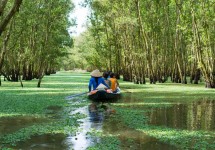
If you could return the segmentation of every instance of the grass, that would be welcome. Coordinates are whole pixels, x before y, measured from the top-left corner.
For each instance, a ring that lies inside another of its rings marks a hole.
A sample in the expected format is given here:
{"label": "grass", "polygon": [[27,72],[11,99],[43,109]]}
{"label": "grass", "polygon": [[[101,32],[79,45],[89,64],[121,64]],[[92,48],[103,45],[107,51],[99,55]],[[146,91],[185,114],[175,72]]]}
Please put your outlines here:
{"label": "grass", "polygon": [[[79,103],[75,103],[78,99],[74,99],[74,103],[69,105],[65,99],[66,96],[79,93],[86,92],[88,88],[89,73],[58,72],[56,75],[45,76],[41,84],[41,88],[36,88],[37,80],[29,81],[23,81],[24,87],[20,88],[20,83],[3,81],[0,90],[0,119],[3,117],[29,116],[41,118],[47,117],[47,109],[51,106],[57,106],[64,109],[61,112],[61,118],[56,120],[51,120],[48,122],[32,125],[22,128],[12,133],[4,135],[0,135],[0,142],[3,148],[10,147],[20,141],[24,141],[34,135],[50,134],[56,134],[61,133],[65,135],[76,132],[79,125],[78,119],[86,116],[78,114],[73,116],[69,116],[69,112],[75,110],[76,108],[85,106],[89,104],[89,102],[83,101],[79,101]],[[120,80],[120,85],[123,95],[121,100],[117,103],[110,105],[116,109],[116,114],[109,118],[109,120],[115,118],[119,119],[121,123],[135,131],[152,136],[161,141],[169,144],[181,149],[214,149],[215,145],[214,140],[215,136],[213,131],[180,129],[171,128],[164,126],[155,126],[148,124],[148,120],[147,111],[156,109],[157,108],[165,108],[172,107],[176,104],[182,103],[193,107],[193,103],[208,100],[215,100],[215,89],[205,89],[203,82],[197,85],[189,84],[185,85],[173,83],[159,83],[155,85],[150,84],[138,85],[128,82],[124,82]],[[101,131],[101,134],[92,134],[96,131],[92,131],[91,136],[97,136],[101,138],[100,142],[93,146],[88,148],[89,150],[100,149],[120,149],[121,143],[117,135],[108,134],[108,132]],[[206,112],[211,107],[207,105]],[[202,113],[201,110],[197,110],[198,113]],[[87,98],[83,95],[83,99]]]}

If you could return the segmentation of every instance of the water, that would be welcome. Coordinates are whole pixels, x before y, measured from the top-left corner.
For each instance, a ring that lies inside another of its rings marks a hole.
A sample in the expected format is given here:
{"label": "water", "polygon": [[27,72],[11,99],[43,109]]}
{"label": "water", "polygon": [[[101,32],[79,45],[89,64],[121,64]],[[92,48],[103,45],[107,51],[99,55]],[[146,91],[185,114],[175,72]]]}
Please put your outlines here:
{"label": "water", "polygon": [[[129,128],[121,122],[120,123],[120,118],[110,117],[115,115],[115,110],[111,109],[111,105],[106,104],[104,105],[92,103],[88,106],[79,108],[71,112],[71,116],[77,113],[82,113],[87,115],[87,118],[79,119],[80,125],[76,134],[67,136],[63,134],[49,134],[33,136],[30,139],[23,142],[19,142],[15,148],[20,149],[45,150],[50,149],[63,150],[67,150],[71,149],[76,150],[84,150],[88,147],[92,146],[101,141],[100,137],[94,137],[89,134],[92,130],[97,131],[103,131],[103,133],[107,135],[111,134],[117,136],[121,143],[121,149],[126,150],[152,149],[155,150],[175,150],[176,148],[168,144],[161,142],[156,139],[136,130]],[[205,100],[200,100],[202,101],[181,104],[181,103],[176,104],[172,104],[167,107],[152,107],[141,105],[138,106],[138,109],[147,109],[146,114],[149,118],[148,123],[149,125],[166,127],[178,129],[195,130],[215,131],[215,101]],[[6,117],[0,119],[0,134],[2,135],[14,132],[22,128],[47,121],[47,118],[38,118],[30,116],[19,116],[17,117]],[[48,119],[55,119],[60,117],[59,113],[63,108],[52,106],[46,109],[46,114],[52,117]],[[134,103],[138,103],[138,101],[136,100],[131,102]],[[128,107],[137,107],[131,105]],[[127,104],[131,103],[129,100]]]}
{"label": "water", "polygon": [[122,123],[120,122],[120,118],[114,118],[116,119],[111,119],[104,122],[103,129],[104,133],[114,135],[118,137],[121,143],[121,149],[126,150],[167,150],[176,150],[178,149],[173,146],[169,145],[159,141],[155,138],[147,135],[142,132],[129,128]]}
{"label": "water", "polygon": [[[88,117],[87,117],[83,119],[80,119],[77,121],[81,122],[79,129],[75,136],[72,136],[68,137],[68,141],[72,143],[73,145],[73,150],[84,150],[88,147],[93,145],[94,143],[99,142],[100,139],[96,137],[92,137],[87,133],[94,129],[95,130],[101,130],[102,126],[102,122],[104,118],[104,117],[103,113],[98,111],[97,108],[98,107],[94,104],[92,104],[87,107],[83,107],[78,109],[77,110],[72,112],[71,115],[74,114],[79,113],[88,114]],[[94,107],[91,107],[92,106]]]}
{"label": "water", "polygon": [[44,134],[46,135],[41,135],[30,137],[32,138],[23,142],[19,142],[15,148],[17,149],[28,150],[52,150],[50,149],[57,150],[70,150],[68,149],[72,148],[72,143],[68,141],[66,136],[62,134]]}
{"label": "water", "polygon": [[14,117],[6,117],[0,118],[0,135],[8,134],[16,131],[22,128],[36,124],[42,123],[47,121],[47,119],[45,118],[40,118],[29,116],[18,116]]}
{"label": "water", "polygon": [[157,108],[152,109],[146,114],[149,118],[149,122],[148,122],[150,125],[163,126],[180,129],[195,130],[215,131],[215,101],[205,100],[201,100],[201,101],[184,104],[176,104],[171,107],[167,107]]}

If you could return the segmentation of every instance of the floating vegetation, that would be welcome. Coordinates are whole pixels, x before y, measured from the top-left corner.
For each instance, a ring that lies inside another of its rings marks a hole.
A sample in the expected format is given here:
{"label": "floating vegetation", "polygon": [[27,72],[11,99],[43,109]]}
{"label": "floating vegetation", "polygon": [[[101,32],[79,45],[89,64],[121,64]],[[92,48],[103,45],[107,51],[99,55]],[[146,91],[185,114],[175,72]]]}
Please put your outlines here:
{"label": "floating vegetation", "polygon": [[[72,74],[64,72],[44,78],[44,86],[40,89],[33,87],[34,81],[25,83],[25,87],[21,89],[9,82],[3,82],[0,92],[1,96],[0,115],[0,132],[0,140],[1,148],[28,148],[32,144],[36,148],[46,146],[51,148],[56,143],[63,143],[59,149],[76,148],[74,143],[78,143],[80,139],[85,138],[85,143],[90,143],[84,148],[92,150],[103,149],[107,150],[130,149],[164,149],[168,150],[177,149],[215,149],[215,133],[214,135],[215,126],[214,122],[215,118],[215,98],[214,89],[206,89],[200,85],[186,85],[186,87],[176,84],[167,83],[154,85],[133,85],[132,83],[120,81],[121,90],[123,94],[122,98],[115,103],[105,104],[96,104],[96,108],[86,99],[87,95],[82,95],[71,100],[65,100],[66,96],[85,92],[87,86],[88,74]],[[43,145],[40,141],[46,137],[49,137],[51,141],[47,140]],[[6,127],[14,121],[14,127]],[[29,143],[22,147],[22,143]]]}

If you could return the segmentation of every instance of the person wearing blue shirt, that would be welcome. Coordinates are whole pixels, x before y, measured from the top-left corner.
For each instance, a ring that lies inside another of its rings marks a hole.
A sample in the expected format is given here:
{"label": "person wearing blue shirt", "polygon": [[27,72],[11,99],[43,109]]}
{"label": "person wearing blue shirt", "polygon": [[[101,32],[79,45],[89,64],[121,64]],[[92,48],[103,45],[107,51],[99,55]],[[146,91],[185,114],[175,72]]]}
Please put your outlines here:
{"label": "person wearing blue shirt", "polygon": [[[102,75],[100,71],[99,70],[95,70],[91,73],[91,77],[89,83],[89,93],[91,90],[97,90],[95,89],[99,86],[98,85],[102,83],[104,85],[109,88],[109,87],[106,83],[104,79],[103,80]],[[93,89],[92,88],[93,86]]]}

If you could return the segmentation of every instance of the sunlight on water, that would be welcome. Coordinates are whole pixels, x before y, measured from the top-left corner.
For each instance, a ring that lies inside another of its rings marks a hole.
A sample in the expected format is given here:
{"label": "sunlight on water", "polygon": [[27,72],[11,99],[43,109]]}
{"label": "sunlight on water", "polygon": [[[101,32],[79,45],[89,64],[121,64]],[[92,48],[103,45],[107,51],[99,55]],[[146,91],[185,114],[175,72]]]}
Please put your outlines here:
{"label": "sunlight on water", "polygon": [[81,124],[78,131],[75,136],[72,136],[68,138],[69,141],[73,143],[73,149],[76,150],[84,150],[88,147],[92,145],[97,141],[100,139],[98,138],[93,138],[88,135],[88,131],[89,132],[92,130],[96,130],[98,131],[102,129],[103,114],[99,114],[102,116],[98,117],[101,119],[96,119],[96,116],[92,116],[92,114],[88,109],[88,107],[83,107],[78,109],[77,110],[72,112],[71,115],[74,114],[79,113],[88,114],[90,115],[86,118],[78,120],[82,123]]}

